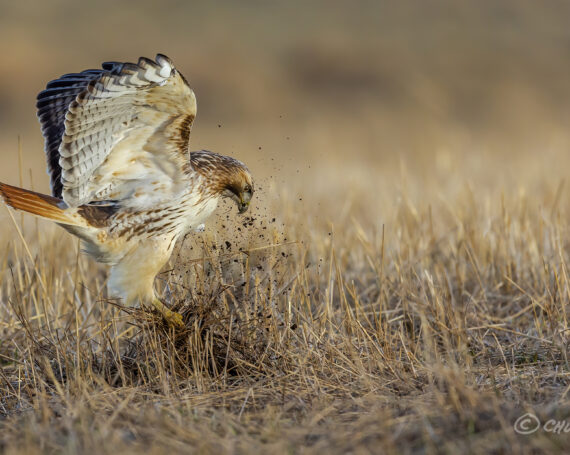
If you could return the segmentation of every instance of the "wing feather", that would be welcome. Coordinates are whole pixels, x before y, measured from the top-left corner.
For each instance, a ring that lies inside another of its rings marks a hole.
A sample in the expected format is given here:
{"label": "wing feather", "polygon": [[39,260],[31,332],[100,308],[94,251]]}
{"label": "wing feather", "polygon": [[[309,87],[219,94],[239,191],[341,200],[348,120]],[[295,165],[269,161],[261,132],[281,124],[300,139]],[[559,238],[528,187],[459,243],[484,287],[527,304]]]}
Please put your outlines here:
{"label": "wing feather", "polygon": [[[73,207],[110,197],[125,202],[142,191],[153,192],[150,181],[160,181],[165,198],[169,198],[168,189],[175,191],[188,162],[188,143],[191,126],[196,114],[196,100],[193,92],[186,81],[167,57],[158,54],[155,61],[143,57],[136,63],[105,62],[100,69],[67,74],[47,84],[46,89],[39,94],[37,100],[38,116],[42,127],[53,195],[62,198],[68,205]],[[148,201],[160,196],[155,194]]]}

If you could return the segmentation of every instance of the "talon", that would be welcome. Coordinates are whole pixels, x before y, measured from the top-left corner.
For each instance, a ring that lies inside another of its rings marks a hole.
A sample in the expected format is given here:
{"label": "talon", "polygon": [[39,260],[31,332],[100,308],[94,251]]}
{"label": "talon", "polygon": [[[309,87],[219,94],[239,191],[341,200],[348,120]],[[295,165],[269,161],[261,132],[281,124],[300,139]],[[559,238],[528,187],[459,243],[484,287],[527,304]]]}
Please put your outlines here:
{"label": "talon", "polygon": [[184,327],[183,318],[182,320],[182,315],[176,312],[169,309],[159,300],[155,299],[151,304],[161,313],[164,318],[170,325],[175,327],[180,328]]}
{"label": "talon", "polygon": [[166,321],[170,324],[176,327],[180,328],[184,327],[182,316],[180,313],[169,310],[167,310],[162,313]]}

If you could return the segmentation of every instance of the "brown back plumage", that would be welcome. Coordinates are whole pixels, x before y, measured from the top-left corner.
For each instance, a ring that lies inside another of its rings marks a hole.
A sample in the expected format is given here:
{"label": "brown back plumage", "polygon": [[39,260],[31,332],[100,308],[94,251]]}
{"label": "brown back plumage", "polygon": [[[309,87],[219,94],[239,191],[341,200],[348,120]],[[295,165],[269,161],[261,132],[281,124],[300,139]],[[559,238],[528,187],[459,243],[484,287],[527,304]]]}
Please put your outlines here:
{"label": "brown back plumage", "polygon": [[90,227],[103,227],[107,226],[111,216],[115,214],[117,210],[117,206],[111,205],[83,205],[76,209],[69,209],[61,199],[51,196],[20,188],[0,182],[0,195],[8,206],[61,224],[67,226]]}

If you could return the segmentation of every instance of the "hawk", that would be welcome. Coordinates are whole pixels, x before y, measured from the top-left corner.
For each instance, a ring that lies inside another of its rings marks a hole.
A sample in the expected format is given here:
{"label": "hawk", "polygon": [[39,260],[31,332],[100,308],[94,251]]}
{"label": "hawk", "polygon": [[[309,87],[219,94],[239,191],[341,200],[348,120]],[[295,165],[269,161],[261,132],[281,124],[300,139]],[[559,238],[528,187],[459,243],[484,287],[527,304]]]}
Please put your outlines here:
{"label": "hawk", "polygon": [[182,325],[181,315],[168,309],[154,291],[154,278],[170,257],[176,240],[191,230],[196,229],[212,214],[221,198],[230,198],[237,203],[239,214],[247,210],[254,191],[252,175],[243,163],[233,158],[207,151],[189,152],[189,135],[197,110],[196,99],[193,91],[168,57],[159,53],[154,60],[142,57],[135,63],[106,62],[101,68],[65,75],[50,82],[37,98],[37,112],[45,142],[48,172],[51,184],[51,196],[0,183],[0,193],[8,206],[55,222],[82,240],[84,250],[98,261],[111,265],[108,283],[109,296],[122,298],[126,305],[154,306],[173,325]]}

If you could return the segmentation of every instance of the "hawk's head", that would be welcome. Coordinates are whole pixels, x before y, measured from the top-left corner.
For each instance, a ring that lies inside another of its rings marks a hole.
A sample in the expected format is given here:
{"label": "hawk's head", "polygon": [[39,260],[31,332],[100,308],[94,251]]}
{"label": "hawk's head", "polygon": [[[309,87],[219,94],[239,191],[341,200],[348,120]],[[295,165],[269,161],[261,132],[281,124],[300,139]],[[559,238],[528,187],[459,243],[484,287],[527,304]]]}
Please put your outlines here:
{"label": "hawk's head", "polygon": [[236,202],[239,213],[244,213],[248,208],[254,192],[254,185],[252,176],[246,165],[240,161],[230,157],[207,151],[191,152],[191,161],[192,167],[206,178],[210,184],[211,192],[219,196],[230,198]]}
{"label": "hawk's head", "polygon": [[243,213],[248,209],[254,190],[253,180],[251,174],[247,168],[242,163],[243,169],[239,169],[235,171],[227,182],[224,190],[222,196],[231,198],[237,204],[239,213]]}

